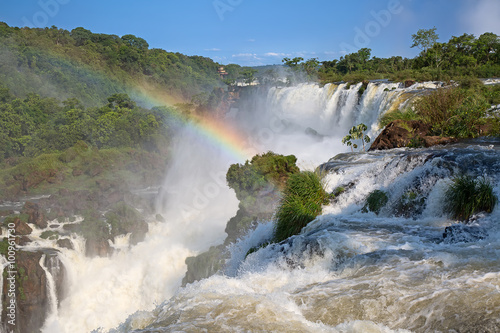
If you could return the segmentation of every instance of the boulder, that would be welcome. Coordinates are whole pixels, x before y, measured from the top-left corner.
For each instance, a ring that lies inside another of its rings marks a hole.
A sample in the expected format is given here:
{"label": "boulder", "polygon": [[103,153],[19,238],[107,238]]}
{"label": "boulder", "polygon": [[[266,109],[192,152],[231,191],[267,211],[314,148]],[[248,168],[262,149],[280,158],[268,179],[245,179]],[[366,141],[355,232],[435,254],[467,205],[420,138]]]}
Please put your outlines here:
{"label": "boulder", "polygon": [[445,230],[443,234],[443,238],[446,243],[454,243],[463,242],[463,243],[479,241],[487,237],[488,233],[486,229],[482,227],[474,225],[470,226],[462,224],[455,224],[445,228]]}
{"label": "boulder", "polygon": [[18,236],[23,236],[31,234],[32,230],[33,231],[31,227],[29,227],[27,223],[23,222],[19,217],[15,217],[13,221],[13,222],[15,226],[14,228],[16,233],[15,235]]}
{"label": "boulder", "polygon": [[404,81],[404,87],[407,88],[408,88],[416,83],[416,81],[412,80],[408,80]]}
{"label": "boulder", "polygon": [[66,238],[62,238],[62,239],[57,240],[56,245],[62,248],[66,248],[72,250],[74,249],[73,244],[72,244],[70,239]]}
{"label": "boulder", "polygon": [[429,136],[430,128],[431,126],[420,121],[414,120],[395,120],[387,125],[384,129],[374,141],[369,150],[369,151],[391,149],[405,147],[428,147],[436,145],[452,143],[458,141],[454,138],[434,136]]}
{"label": "boulder", "polygon": [[28,219],[28,223],[34,224],[38,227],[42,229],[46,228],[47,226],[47,221],[45,220],[43,212],[38,204],[34,203],[27,201],[29,202],[26,202],[21,212],[21,213],[29,215]]}

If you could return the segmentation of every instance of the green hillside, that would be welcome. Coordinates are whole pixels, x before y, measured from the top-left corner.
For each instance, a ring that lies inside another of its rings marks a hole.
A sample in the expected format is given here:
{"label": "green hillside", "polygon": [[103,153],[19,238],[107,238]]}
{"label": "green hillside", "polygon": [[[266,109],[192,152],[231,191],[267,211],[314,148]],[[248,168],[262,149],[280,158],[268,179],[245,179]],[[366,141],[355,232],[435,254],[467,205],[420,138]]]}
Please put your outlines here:
{"label": "green hillside", "polygon": [[54,97],[60,100],[77,97],[85,106],[99,106],[107,102],[107,98],[116,93],[126,93],[138,101],[141,94],[152,95],[170,103],[190,101],[193,96],[209,94],[214,88],[224,86],[217,72],[218,64],[211,59],[199,56],[188,56],[159,49],[150,49],[148,44],[144,39],[131,35],[121,36],[95,33],[80,27],[70,31],[54,27],[42,29],[9,27],[6,23],[0,22],[0,83],[16,96],[25,96],[30,93],[36,93],[46,97]]}

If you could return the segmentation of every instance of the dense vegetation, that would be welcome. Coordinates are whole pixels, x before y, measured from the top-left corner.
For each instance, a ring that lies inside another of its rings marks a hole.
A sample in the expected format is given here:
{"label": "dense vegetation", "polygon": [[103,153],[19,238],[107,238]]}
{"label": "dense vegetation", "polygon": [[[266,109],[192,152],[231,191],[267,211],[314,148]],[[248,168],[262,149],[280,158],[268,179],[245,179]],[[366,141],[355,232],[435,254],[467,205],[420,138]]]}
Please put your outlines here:
{"label": "dense vegetation", "polygon": [[399,119],[407,121],[418,120],[430,128],[429,135],[435,135],[458,138],[472,138],[482,136],[500,136],[500,115],[495,112],[490,112],[491,106],[500,104],[500,85],[485,86],[478,79],[469,79],[464,81],[458,86],[452,86],[438,89],[430,93],[424,94],[414,100],[412,107],[402,111],[398,110],[384,115],[381,120],[381,125],[385,126],[392,121]]}
{"label": "dense vegetation", "polygon": [[415,80],[420,81],[439,80],[446,81],[466,76],[479,77],[491,77],[500,76],[500,38],[496,34],[489,32],[476,37],[470,34],[464,34],[457,37],[453,36],[448,42],[443,43],[437,42],[438,36],[435,29],[422,29],[412,36],[413,40],[413,47],[418,47],[423,51],[413,59],[396,56],[388,58],[371,57],[371,49],[363,48],[354,53],[347,54],[335,60],[319,62],[315,59],[305,60],[299,56],[293,59],[286,58],[282,61],[294,72],[301,71],[308,78],[317,78],[323,83],[345,81],[354,81],[359,82],[369,79],[389,79],[395,81]]}
{"label": "dense vegetation", "polygon": [[29,94],[24,98],[18,98],[12,95],[7,88],[0,88],[0,162],[13,157],[34,157],[44,153],[58,152],[70,148],[80,141],[97,148],[139,147],[149,151],[160,151],[169,138],[168,128],[173,110],[165,107],[159,107],[148,110],[138,107],[126,94],[115,94],[109,97],[106,106],[85,108],[78,100],[73,98],[60,103],[56,99],[47,97],[43,98],[36,94]]}
{"label": "dense vegetation", "polygon": [[239,209],[236,215],[227,223],[226,232],[231,236],[237,232],[241,232],[251,226],[256,220],[270,218],[274,211],[288,178],[292,175],[299,173],[299,169],[296,165],[297,158],[293,155],[284,156],[276,154],[272,152],[267,153],[255,156],[244,164],[234,164],[230,166],[226,176],[227,182],[229,187],[235,190],[236,196],[240,200]]}
{"label": "dense vegetation", "polygon": [[188,100],[197,95],[208,96],[214,88],[222,86],[217,70],[219,65],[210,59],[199,56],[188,56],[159,49],[150,49],[148,43],[143,39],[130,34],[121,36],[94,33],[81,27],[69,31],[55,27],[47,28],[23,28],[11,27],[0,21],[0,81],[17,96],[25,96],[34,91],[43,96],[55,97],[60,99],[77,98],[86,106],[98,106],[105,102],[108,96],[118,93],[127,93],[133,97],[139,90],[152,91],[160,91],[179,100]]}
{"label": "dense vegetation", "polygon": [[297,158],[293,155],[285,156],[276,154],[272,152],[268,152],[260,155],[256,155],[249,161],[247,160],[244,165],[238,164],[231,165],[227,173],[226,177],[229,187],[234,189],[239,200],[263,190],[269,186],[276,186],[282,190],[289,175],[300,171],[296,164]]}

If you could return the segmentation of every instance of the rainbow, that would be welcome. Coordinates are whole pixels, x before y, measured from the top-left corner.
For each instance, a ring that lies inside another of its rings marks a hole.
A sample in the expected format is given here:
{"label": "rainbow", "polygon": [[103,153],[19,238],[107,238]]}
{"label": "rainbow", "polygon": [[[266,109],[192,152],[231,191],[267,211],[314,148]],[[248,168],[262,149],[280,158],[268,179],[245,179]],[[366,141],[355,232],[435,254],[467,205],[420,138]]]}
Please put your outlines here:
{"label": "rainbow", "polygon": [[[231,159],[239,162],[243,162],[252,158],[257,152],[251,145],[249,140],[228,123],[220,119],[213,117],[192,116],[187,124],[188,129],[190,134],[202,138],[207,145],[211,145],[220,149]],[[167,95],[162,91],[157,88],[143,85],[137,85],[133,86],[128,86],[127,89],[139,102],[147,105],[160,106],[165,105],[170,106],[174,103],[172,97]],[[173,116],[181,118],[181,115],[175,108],[171,108]]]}
{"label": "rainbow", "polygon": [[[200,137],[207,145],[211,145],[220,149],[233,160],[239,162],[243,162],[258,153],[251,146],[247,139],[233,127],[229,124],[220,119],[196,116],[190,118],[186,125],[189,129],[191,134]],[[162,90],[146,82],[134,82],[133,84],[129,83],[121,83],[120,86],[135,100],[141,104],[149,107],[158,106],[172,106],[183,101],[167,94]],[[48,51],[38,50],[51,56],[65,61],[65,65],[76,70],[75,72],[79,73],[100,79],[107,79],[106,74],[98,70],[93,69],[85,64],[78,64],[68,56]],[[185,119],[175,107],[170,108],[172,117],[180,119]]]}

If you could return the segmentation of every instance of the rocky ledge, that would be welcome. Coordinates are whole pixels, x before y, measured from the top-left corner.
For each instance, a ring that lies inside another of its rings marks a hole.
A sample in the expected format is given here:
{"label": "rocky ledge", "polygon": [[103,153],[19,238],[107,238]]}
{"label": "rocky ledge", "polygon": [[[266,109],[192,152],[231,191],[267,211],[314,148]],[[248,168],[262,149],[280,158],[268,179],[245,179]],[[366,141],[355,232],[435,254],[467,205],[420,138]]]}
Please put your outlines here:
{"label": "rocky ledge", "polygon": [[395,120],[387,125],[384,129],[374,141],[369,150],[381,150],[405,147],[411,147],[415,148],[422,147],[428,147],[436,145],[442,145],[452,143],[457,141],[457,139],[450,137],[442,137],[429,135],[430,131],[430,126],[423,123],[424,122],[413,120]]}

